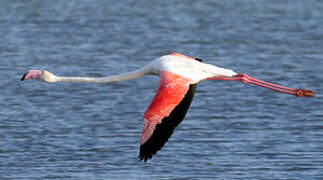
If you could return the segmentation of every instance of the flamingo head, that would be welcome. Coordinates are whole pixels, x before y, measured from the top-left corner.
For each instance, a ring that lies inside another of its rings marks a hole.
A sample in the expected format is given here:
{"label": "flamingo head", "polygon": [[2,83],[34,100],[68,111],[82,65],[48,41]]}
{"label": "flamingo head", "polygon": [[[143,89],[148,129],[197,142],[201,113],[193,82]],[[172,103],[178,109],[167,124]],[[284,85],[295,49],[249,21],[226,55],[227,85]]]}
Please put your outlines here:
{"label": "flamingo head", "polygon": [[45,82],[52,83],[58,81],[55,79],[57,79],[55,75],[45,70],[30,70],[26,73],[25,73],[21,79],[21,81],[26,80],[31,78],[34,79],[38,79]]}

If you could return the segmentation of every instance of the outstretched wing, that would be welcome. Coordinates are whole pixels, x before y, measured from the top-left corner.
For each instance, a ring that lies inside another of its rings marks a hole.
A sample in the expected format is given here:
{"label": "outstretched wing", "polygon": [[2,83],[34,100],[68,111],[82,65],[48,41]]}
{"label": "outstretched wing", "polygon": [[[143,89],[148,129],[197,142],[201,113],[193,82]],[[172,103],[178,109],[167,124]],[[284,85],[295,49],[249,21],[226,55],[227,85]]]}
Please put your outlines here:
{"label": "outstretched wing", "polygon": [[152,157],[156,152],[160,150],[170,137],[175,129],[180,123],[184,118],[193,98],[195,92],[196,84],[192,84],[192,80],[173,73],[167,71],[163,71],[160,75],[160,80],[158,89],[156,94],[150,105],[144,115],[143,122],[144,120],[144,125],[141,138],[141,143],[140,150],[139,159],[146,161]]}

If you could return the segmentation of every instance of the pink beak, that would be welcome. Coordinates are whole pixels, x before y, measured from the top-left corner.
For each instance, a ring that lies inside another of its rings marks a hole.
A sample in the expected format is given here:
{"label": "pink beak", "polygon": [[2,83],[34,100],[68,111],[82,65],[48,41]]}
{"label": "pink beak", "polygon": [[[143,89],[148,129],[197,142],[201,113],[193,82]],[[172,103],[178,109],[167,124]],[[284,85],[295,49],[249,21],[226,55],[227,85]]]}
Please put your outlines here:
{"label": "pink beak", "polygon": [[39,70],[30,70],[26,73],[25,73],[21,79],[21,81],[23,81],[31,78],[38,79],[43,73],[43,71]]}

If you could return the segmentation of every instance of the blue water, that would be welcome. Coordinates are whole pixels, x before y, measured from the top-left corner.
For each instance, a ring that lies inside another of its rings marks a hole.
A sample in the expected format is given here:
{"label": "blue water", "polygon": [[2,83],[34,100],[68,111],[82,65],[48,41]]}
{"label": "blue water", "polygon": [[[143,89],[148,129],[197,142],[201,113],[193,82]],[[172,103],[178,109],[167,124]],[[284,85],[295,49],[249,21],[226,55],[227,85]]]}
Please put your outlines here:
{"label": "blue water", "polygon": [[[318,0],[272,1],[259,0],[229,1],[137,1],[129,0],[109,1],[97,0],[17,1],[1,0],[0,17],[0,180],[11,180],[75,179],[79,180],[102,179],[323,179],[323,71],[323,2]],[[45,69],[59,75],[87,76],[100,77],[133,70],[149,63],[155,58],[174,51],[201,58],[206,62],[248,74],[258,78],[296,88],[300,87],[316,90],[319,96],[313,98],[299,98],[236,82],[204,82],[198,85],[196,96],[185,119],[162,150],[148,163],[137,161],[143,114],[153,97],[158,83],[158,77],[151,76],[132,81],[110,84],[72,84],[66,83],[48,84],[37,81],[19,82],[21,76],[29,69]]]}

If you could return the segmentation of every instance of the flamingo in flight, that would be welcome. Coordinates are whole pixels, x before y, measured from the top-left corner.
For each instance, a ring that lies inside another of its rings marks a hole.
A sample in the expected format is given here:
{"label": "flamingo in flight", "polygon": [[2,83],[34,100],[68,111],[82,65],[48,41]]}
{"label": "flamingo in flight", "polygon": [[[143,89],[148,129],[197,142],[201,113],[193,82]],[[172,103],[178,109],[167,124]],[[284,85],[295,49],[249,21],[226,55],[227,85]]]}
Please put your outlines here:
{"label": "flamingo in flight", "polygon": [[153,100],[144,114],[143,121],[143,128],[140,143],[139,159],[146,161],[158,152],[171,136],[174,130],[181,122],[184,118],[193,98],[196,88],[196,84],[202,81],[209,80],[239,81],[245,83],[249,83],[283,93],[294,95],[298,97],[307,97],[314,96],[315,92],[310,90],[289,88],[274,84],[265,82],[251,77],[245,74],[235,72],[231,70],[215,66],[210,64],[202,63],[200,59],[191,57],[178,53],[172,53],[158,58],[153,61],[149,64],[138,70],[118,75],[114,75],[106,77],[97,78],[87,77],[69,77],[57,76],[45,70],[30,70],[24,74],[21,80],[26,80],[31,78],[40,80],[44,82],[52,83],[59,82],[82,82],[105,83],[109,83],[135,79],[147,75],[155,75],[160,76],[159,86]]}

